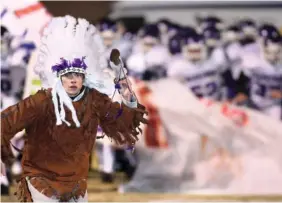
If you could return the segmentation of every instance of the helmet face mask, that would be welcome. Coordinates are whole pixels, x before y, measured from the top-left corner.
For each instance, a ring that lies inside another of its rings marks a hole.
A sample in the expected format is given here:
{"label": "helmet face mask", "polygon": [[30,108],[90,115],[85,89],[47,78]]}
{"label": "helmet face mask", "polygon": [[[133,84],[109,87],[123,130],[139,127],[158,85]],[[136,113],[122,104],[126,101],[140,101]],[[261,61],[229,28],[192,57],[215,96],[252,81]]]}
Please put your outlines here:
{"label": "helmet face mask", "polygon": [[202,33],[204,39],[205,45],[209,48],[215,48],[219,46],[220,45],[221,35],[219,30],[213,27],[209,27],[205,29],[204,29]]}
{"label": "helmet face mask", "polygon": [[158,44],[158,39],[154,37],[150,36],[146,36],[146,37],[142,39],[143,50],[145,53],[149,51],[155,46]]}
{"label": "helmet face mask", "polygon": [[223,40],[225,43],[229,43],[236,42],[239,40],[239,33],[236,32],[231,30],[226,30],[228,31],[223,32]]}
{"label": "helmet face mask", "polygon": [[253,20],[249,19],[245,19],[240,21],[238,26],[239,26],[241,32],[240,35],[240,39],[242,40],[253,39],[253,40],[257,38],[258,36],[256,24]]}
{"label": "helmet face mask", "polygon": [[204,44],[205,43],[196,42],[194,43],[192,43],[184,45],[182,49],[184,55],[186,59],[188,59],[190,61],[195,62],[204,60],[206,57],[206,48]]}
{"label": "helmet face mask", "polygon": [[182,48],[182,52],[185,58],[190,61],[195,62],[201,61],[206,59],[207,55],[207,50],[202,36],[196,33],[194,33],[189,36],[185,37],[184,41],[184,45]]}
{"label": "helmet face mask", "polygon": [[269,41],[270,42],[266,42],[263,47],[263,54],[266,60],[270,62],[271,63],[276,63],[280,61],[281,61],[282,49],[281,45],[280,43],[276,43]]}
{"label": "helmet face mask", "polygon": [[115,40],[115,32],[111,30],[107,30],[102,32],[101,31],[101,35],[103,39],[104,45],[107,47],[111,47],[113,44]]}
{"label": "helmet face mask", "polygon": [[257,36],[257,31],[255,27],[251,26],[247,26],[243,28],[242,31],[244,36],[247,37],[251,37],[256,38]]}
{"label": "helmet face mask", "polygon": [[222,38],[221,38],[223,43],[226,44],[231,43],[238,42],[240,38],[240,28],[236,25],[231,25],[227,27],[222,33]]}

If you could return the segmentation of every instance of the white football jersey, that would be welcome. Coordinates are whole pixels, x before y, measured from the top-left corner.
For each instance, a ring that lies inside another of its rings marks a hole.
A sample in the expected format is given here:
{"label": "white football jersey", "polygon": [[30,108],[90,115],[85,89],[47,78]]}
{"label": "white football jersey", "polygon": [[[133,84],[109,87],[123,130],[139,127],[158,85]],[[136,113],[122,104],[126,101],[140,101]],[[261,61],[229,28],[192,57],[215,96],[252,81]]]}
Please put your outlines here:
{"label": "white football jersey", "polygon": [[276,106],[277,111],[276,116],[281,117],[281,103],[282,105],[281,99],[276,99],[271,97],[271,90],[277,90],[282,91],[282,64],[274,65],[271,64],[267,61],[262,58],[254,54],[250,55],[246,55],[243,60],[244,72],[250,79],[250,98],[253,105],[259,110],[267,112],[271,108]]}
{"label": "white football jersey", "polygon": [[245,54],[253,54],[259,56],[260,54],[260,46],[258,41],[255,42],[244,46],[242,46],[242,50],[244,53]]}
{"label": "white football jersey", "polygon": [[146,69],[145,56],[142,52],[138,52],[131,55],[126,62],[128,70],[128,74],[133,77],[136,78],[141,79],[143,74],[144,73]]}
{"label": "white football jersey", "polygon": [[217,61],[210,58],[209,60],[201,61],[203,62],[193,63],[184,59],[174,60],[169,64],[168,73],[168,77],[172,77],[180,79],[183,82],[193,91],[196,96],[200,97],[209,98],[217,100],[219,99],[221,92],[221,75],[222,67]]}
{"label": "white football jersey", "polygon": [[148,69],[152,69],[160,67],[165,68],[166,68],[168,63],[170,59],[170,56],[168,51],[165,47],[161,46],[157,46],[153,48],[147,53],[141,52],[136,52],[131,55],[126,62],[128,70],[130,75],[136,78],[141,79],[142,76],[144,72]]}

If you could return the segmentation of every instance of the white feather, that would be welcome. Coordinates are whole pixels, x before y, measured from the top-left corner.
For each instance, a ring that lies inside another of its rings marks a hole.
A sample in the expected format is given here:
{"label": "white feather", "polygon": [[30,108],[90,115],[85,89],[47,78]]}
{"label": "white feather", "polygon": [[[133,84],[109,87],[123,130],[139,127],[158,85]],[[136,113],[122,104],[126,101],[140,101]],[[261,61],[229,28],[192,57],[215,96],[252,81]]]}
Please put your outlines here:
{"label": "white feather", "polygon": [[[63,88],[61,82],[56,78],[56,74],[52,73],[51,67],[59,63],[61,58],[72,61],[75,58],[80,58],[85,57],[85,63],[88,67],[86,71],[87,74],[92,74],[92,76],[86,76],[85,85],[94,88],[103,93],[110,94],[114,89],[114,84],[112,79],[104,71],[107,67],[107,61],[105,55],[105,48],[101,38],[97,32],[96,28],[84,19],[78,19],[78,20],[71,16],[67,16],[63,17],[54,17],[46,28],[44,29],[43,34],[39,48],[37,62],[34,68],[35,73],[38,74],[45,88],[53,87],[52,94],[55,111],[58,125],[62,124],[62,121],[69,125],[69,122],[65,120],[65,114],[63,106],[65,105],[72,113],[72,118],[78,128],[80,125],[76,113],[71,100]],[[59,104],[55,95],[59,95],[61,108],[61,112],[58,111]]]}

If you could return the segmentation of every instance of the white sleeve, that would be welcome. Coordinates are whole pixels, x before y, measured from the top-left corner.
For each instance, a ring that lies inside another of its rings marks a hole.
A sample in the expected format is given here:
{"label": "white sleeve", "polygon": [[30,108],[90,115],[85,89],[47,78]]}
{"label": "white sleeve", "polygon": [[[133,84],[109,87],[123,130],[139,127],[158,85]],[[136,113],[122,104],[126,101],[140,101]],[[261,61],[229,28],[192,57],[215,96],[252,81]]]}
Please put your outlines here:
{"label": "white sleeve", "polygon": [[260,66],[260,62],[259,58],[258,58],[253,55],[246,55],[242,57],[242,62],[240,67],[244,74],[248,77],[250,77],[255,67],[256,68]]}
{"label": "white sleeve", "polygon": [[224,53],[222,48],[216,48],[214,52],[212,58],[213,60],[211,65],[215,65],[218,69],[221,73],[222,72],[226,71],[228,66],[227,63],[226,59],[225,58]]}

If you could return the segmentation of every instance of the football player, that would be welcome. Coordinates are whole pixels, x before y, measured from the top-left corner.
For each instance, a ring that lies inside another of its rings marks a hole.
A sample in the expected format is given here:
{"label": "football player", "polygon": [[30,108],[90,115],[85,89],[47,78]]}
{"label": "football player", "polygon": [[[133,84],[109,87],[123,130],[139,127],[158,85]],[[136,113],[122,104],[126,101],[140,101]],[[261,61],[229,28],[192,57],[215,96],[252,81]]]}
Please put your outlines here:
{"label": "football player", "polygon": [[177,78],[187,85],[187,87],[191,89],[198,98],[207,98],[217,100],[220,98],[221,90],[221,70],[220,63],[214,58],[207,58],[207,49],[204,42],[204,38],[196,32],[194,32],[185,37],[184,41],[184,45],[182,49],[183,58],[176,60],[169,64],[168,76]]}
{"label": "football player", "polygon": [[249,99],[250,105],[252,108],[259,110],[272,117],[277,119],[281,119],[282,83],[282,53],[281,36],[278,30],[275,26],[267,24],[263,24],[259,29],[259,37],[260,35],[259,44],[259,54],[250,52],[244,55],[242,63],[242,73],[244,77],[238,84],[241,87],[243,87],[236,97],[235,100],[237,103],[244,100]]}
{"label": "football player", "polygon": [[135,78],[143,80],[148,80],[161,78],[166,76],[166,67],[168,62],[170,58],[170,55],[168,51],[166,46],[163,46],[160,42],[160,33],[157,25],[153,24],[149,24],[144,27],[141,32],[139,44],[140,45],[139,49],[132,54],[128,59],[126,64],[128,68],[129,74]]}

